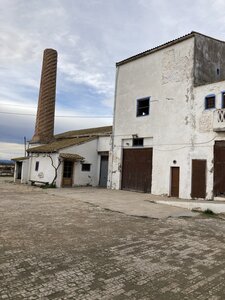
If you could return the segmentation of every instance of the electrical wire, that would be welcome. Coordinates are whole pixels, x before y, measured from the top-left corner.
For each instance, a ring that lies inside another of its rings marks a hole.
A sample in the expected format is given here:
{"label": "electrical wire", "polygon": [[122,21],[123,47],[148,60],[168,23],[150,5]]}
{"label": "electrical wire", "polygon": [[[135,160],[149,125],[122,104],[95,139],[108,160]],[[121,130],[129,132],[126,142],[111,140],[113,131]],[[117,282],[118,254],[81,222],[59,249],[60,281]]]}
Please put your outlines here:
{"label": "electrical wire", "polygon": [[[72,115],[68,116],[64,115],[60,115],[58,116],[54,116],[57,118],[113,118],[113,116],[107,115],[106,116],[100,115],[93,116],[91,115],[87,116],[89,115]],[[16,115],[23,116],[31,116],[35,117],[37,115],[35,114],[21,113],[5,112],[0,112],[0,114]]]}

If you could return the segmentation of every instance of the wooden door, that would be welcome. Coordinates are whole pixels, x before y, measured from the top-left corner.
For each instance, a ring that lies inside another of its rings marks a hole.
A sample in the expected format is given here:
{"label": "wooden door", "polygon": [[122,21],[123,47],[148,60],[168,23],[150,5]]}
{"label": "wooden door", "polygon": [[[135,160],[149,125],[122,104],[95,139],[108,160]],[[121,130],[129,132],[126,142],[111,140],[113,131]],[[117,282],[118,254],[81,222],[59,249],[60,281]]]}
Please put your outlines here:
{"label": "wooden door", "polygon": [[71,187],[73,182],[73,166],[74,162],[73,161],[69,161],[65,160],[64,162],[63,171],[63,175],[62,186],[67,187]]}
{"label": "wooden door", "polygon": [[122,179],[122,183],[121,188],[125,190],[137,191],[146,192],[151,192],[152,170],[152,148],[145,148],[141,149],[123,149],[123,156]]}
{"label": "wooden door", "polygon": [[100,173],[99,186],[103,187],[107,187],[108,173],[108,156],[101,156]]}
{"label": "wooden door", "polygon": [[194,198],[205,198],[206,196],[206,160],[192,160],[192,184],[191,197]]}
{"label": "wooden door", "polygon": [[215,142],[214,151],[214,196],[216,196],[225,195],[225,142],[223,141],[217,141]]}
{"label": "wooden door", "polygon": [[180,171],[179,169],[181,168],[177,167],[171,167],[171,196],[174,197],[179,197],[179,175]]}

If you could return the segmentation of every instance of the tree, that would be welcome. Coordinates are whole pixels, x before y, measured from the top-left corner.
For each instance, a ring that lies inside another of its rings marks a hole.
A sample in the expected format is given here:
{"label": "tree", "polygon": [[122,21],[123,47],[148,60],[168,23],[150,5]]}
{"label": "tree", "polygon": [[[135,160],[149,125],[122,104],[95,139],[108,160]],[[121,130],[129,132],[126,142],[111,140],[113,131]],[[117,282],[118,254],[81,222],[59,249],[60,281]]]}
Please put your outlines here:
{"label": "tree", "polygon": [[49,155],[48,153],[47,157],[49,157],[51,161],[51,163],[55,171],[55,175],[53,179],[51,184],[49,185],[54,186],[55,186],[58,173],[58,170],[62,162],[63,161],[59,158],[61,157],[58,157],[58,164],[56,167],[54,164],[53,159],[50,153]]}

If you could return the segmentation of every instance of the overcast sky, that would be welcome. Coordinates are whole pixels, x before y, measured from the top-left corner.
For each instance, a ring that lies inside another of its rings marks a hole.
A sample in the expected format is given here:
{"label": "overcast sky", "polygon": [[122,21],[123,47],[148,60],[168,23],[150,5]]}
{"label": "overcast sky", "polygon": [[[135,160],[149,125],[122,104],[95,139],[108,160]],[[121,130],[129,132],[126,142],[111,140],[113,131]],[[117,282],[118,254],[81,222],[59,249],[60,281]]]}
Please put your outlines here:
{"label": "overcast sky", "polygon": [[[224,18],[225,0],[197,0],[193,1],[167,0],[0,0],[0,135],[0,160],[23,155],[23,140],[25,135],[28,140],[33,136],[39,88],[43,49],[52,47],[58,51],[58,62],[55,133],[82,128],[106,125],[112,124],[113,104],[115,69],[115,62],[179,37],[194,30],[220,39],[225,40],[225,25]],[[63,116],[77,116],[84,116],[83,118]],[[106,117],[92,118],[97,115]]]}

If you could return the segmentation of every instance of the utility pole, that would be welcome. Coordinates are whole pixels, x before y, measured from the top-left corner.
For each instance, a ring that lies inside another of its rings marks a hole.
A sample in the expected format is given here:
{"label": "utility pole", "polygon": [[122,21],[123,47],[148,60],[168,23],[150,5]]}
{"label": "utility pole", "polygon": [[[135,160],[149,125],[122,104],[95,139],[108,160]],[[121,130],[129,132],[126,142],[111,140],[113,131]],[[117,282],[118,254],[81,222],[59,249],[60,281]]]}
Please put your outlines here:
{"label": "utility pole", "polygon": [[24,155],[26,158],[26,137],[24,137],[24,147],[25,155]]}

